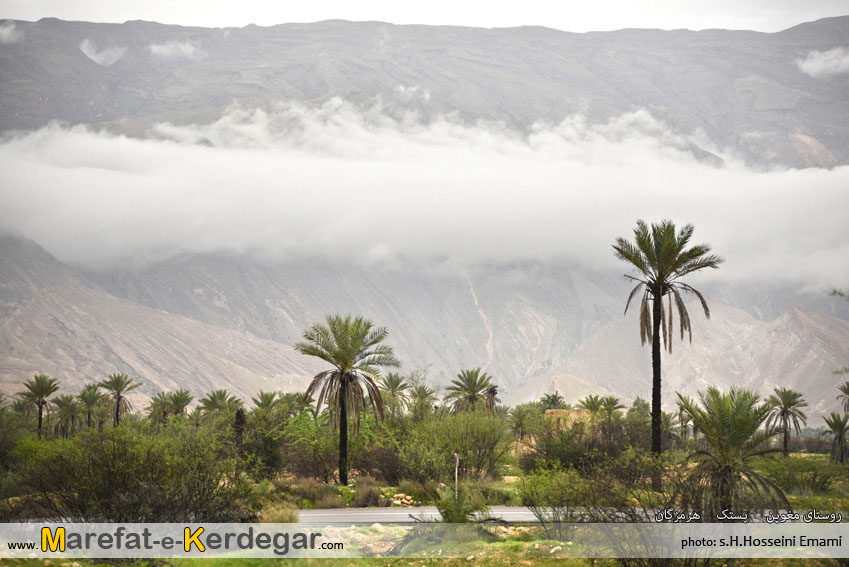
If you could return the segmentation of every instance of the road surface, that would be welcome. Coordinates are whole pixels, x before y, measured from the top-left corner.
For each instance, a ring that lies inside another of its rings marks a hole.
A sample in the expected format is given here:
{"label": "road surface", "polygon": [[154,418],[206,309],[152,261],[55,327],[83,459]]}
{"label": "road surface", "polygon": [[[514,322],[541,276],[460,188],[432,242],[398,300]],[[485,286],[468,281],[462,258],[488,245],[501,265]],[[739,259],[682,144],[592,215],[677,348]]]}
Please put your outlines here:
{"label": "road surface", "polygon": [[[298,515],[298,523],[313,525],[351,525],[381,523],[415,523],[416,519],[409,517],[412,515],[423,520],[440,520],[440,515],[435,507],[382,507],[380,508],[320,509],[314,510],[299,510]],[[527,523],[537,521],[529,509],[523,507],[492,506],[489,510],[490,516],[512,523],[517,522]]]}

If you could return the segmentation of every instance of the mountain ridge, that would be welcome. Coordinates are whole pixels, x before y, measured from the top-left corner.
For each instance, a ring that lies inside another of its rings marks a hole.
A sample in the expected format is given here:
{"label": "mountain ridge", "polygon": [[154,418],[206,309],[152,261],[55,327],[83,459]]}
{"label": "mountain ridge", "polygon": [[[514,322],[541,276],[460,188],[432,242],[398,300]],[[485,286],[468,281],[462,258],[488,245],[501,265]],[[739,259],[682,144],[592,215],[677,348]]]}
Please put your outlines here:
{"label": "mountain ridge", "polygon": [[[332,312],[349,313],[352,308],[390,329],[390,341],[404,364],[402,371],[428,367],[430,380],[442,387],[461,369],[481,366],[498,380],[504,400],[512,404],[557,389],[573,403],[581,394],[610,392],[627,399],[649,396],[650,349],[640,346],[634,313],[621,317],[627,284],[618,280],[524,265],[512,271],[490,269],[415,276],[403,271],[363,281],[364,273],[328,264],[281,272],[244,262],[228,276],[226,264],[207,263],[203,270],[178,272],[171,266],[151,280],[141,272],[121,275],[124,289],[136,289],[136,298],[121,297],[84,276],[54,259],[32,273],[33,291],[0,321],[0,389],[11,395],[35,371],[57,376],[72,391],[111,372],[133,373],[146,385],[138,391],[137,406],[161,389],[189,387],[198,398],[208,390],[225,387],[247,400],[259,390],[302,389],[322,365],[297,354],[293,347],[305,328]],[[690,395],[712,383],[724,388],[740,384],[762,390],[772,384],[801,389],[816,411],[836,406],[832,392],[838,380],[829,372],[849,359],[849,323],[805,306],[791,306],[767,322],[708,297],[714,315],[709,322],[693,311],[694,344],[676,342],[671,355],[664,356],[666,402],[676,389]],[[30,255],[43,260],[51,256],[33,242],[0,237],[4,269],[0,271],[0,301],[14,265],[27,264]],[[266,309],[265,322],[250,321],[251,314]],[[244,279],[242,289],[231,283],[231,276]],[[181,264],[195,267],[191,258]]]}

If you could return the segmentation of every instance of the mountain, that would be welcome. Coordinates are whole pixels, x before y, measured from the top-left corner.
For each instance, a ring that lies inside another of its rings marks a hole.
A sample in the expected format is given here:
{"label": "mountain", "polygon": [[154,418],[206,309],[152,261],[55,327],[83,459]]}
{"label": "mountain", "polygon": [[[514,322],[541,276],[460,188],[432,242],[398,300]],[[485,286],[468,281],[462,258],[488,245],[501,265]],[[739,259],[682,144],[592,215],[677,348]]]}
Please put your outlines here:
{"label": "mountain", "polygon": [[141,136],[156,122],[210,122],[234,104],[247,108],[268,108],[282,101],[319,103],[338,96],[364,106],[380,104],[385,112],[400,114],[412,110],[425,118],[451,113],[466,121],[485,120],[503,122],[522,131],[538,121],[557,123],[577,113],[595,122],[643,108],[682,134],[702,133],[705,140],[691,149],[697,155],[715,161],[714,147],[764,166],[827,167],[849,163],[849,104],[847,75],[812,76],[803,72],[798,64],[811,54],[849,45],[848,16],[803,24],[778,33],[716,30],[628,30],[576,34],[538,27],[485,29],[339,21],[219,29],[172,26],[142,21],[108,24],[43,19],[36,22],[14,22],[19,38],[0,47],[0,65],[4,78],[0,86],[0,129],[34,129],[54,120],[103,126]]}
{"label": "mountain", "polygon": [[[32,242],[4,236],[0,241],[0,290],[15,289],[17,299],[6,300],[8,312],[0,321],[0,387],[7,393],[17,392],[24,379],[39,371],[56,376],[72,391],[111,372],[125,372],[142,380],[139,401],[161,390],[188,386],[196,396],[222,386],[248,399],[260,389],[301,390],[322,366],[297,354],[292,347],[309,325],[322,320],[327,313],[356,311],[387,327],[405,371],[427,367],[430,378],[441,388],[462,368],[482,367],[497,379],[504,401],[514,403],[558,389],[571,402],[590,393],[612,393],[623,397],[650,396],[650,349],[640,346],[635,316],[621,317],[628,288],[620,274],[590,273],[565,265],[535,263],[481,266],[471,269],[450,264],[368,268],[323,262],[270,265],[228,256],[187,256],[133,271],[81,272],[60,263]],[[690,394],[709,385],[751,387],[767,395],[776,385],[802,390],[815,413],[835,407],[837,377],[830,371],[849,362],[849,322],[804,306],[790,306],[772,320],[763,320],[708,295],[713,315],[708,322],[692,307],[694,334],[693,345],[676,341],[672,353],[664,356],[665,401],[672,405],[674,390]]]}
{"label": "mountain", "polygon": [[139,379],[143,384],[130,399],[141,402],[162,390],[188,388],[198,397],[213,389],[226,388],[247,400],[259,390],[303,389],[305,377],[314,375],[319,369],[318,365],[298,355],[292,347],[148,307],[113,296],[54,259],[32,242],[5,237],[0,239],[0,255],[3,259],[0,283],[5,312],[0,322],[0,387],[7,395],[20,391],[22,381],[41,371],[58,378],[65,389],[76,393],[85,382],[102,380],[112,372],[122,372]]}

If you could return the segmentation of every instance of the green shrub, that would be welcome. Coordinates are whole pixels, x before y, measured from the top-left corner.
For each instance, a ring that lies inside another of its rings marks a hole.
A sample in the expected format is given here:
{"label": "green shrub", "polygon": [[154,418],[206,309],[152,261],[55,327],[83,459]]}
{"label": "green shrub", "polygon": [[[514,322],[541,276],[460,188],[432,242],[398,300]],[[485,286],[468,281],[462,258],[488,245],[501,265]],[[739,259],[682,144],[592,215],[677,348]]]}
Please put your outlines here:
{"label": "green shrub", "polygon": [[563,524],[581,521],[584,516],[584,508],[590,500],[587,496],[593,489],[592,484],[573,469],[564,469],[557,461],[538,468],[524,479],[520,491],[523,504],[530,509],[541,525],[550,539],[566,540]]}
{"label": "green shrub", "polygon": [[233,446],[206,428],[168,427],[162,434],[150,435],[129,423],[116,428],[108,427],[101,431],[87,430],[70,439],[49,441],[25,438],[16,447],[15,456],[27,489],[35,494],[55,518],[69,521],[110,522],[240,521],[253,518],[260,504],[251,485],[241,473]]}
{"label": "green shrub", "polygon": [[453,487],[440,489],[432,496],[443,523],[465,523],[474,522],[479,519],[478,515],[486,513],[488,509],[480,493],[469,486],[461,484],[456,491]]}
{"label": "green shrub", "polygon": [[845,475],[845,468],[835,464],[826,462],[822,459],[790,457],[776,457],[762,460],[760,465],[766,476],[776,484],[782,491],[797,494],[819,494],[828,493],[834,484],[840,477]]}

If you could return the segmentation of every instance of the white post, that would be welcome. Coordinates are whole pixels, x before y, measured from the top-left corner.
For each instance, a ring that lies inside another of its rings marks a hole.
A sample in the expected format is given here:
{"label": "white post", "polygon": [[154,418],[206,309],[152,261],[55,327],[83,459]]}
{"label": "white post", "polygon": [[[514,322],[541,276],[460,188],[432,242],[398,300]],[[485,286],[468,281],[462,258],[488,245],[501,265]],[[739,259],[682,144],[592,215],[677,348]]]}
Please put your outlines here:
{"label": "white post", "polygon": [[459,452],[455,452],[455,498],[459,497],[458,496],[458,475],[460,455]]}

